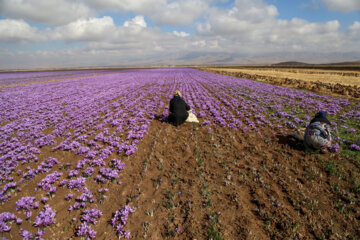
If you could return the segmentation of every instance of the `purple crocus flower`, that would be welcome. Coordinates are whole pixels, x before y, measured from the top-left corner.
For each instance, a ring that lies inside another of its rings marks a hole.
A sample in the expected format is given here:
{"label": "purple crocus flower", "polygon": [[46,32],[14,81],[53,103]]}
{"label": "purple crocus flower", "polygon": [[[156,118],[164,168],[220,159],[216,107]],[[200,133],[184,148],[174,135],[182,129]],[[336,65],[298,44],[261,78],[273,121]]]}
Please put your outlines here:
{"label": "purple crocus flower", "polygon": [[46,190],[50,189],[51,185],[52,184],[59,180],[62,173],[56,171],[52,173],[47,175],[44,179],[43,178],[37,186],[38,187],[39,187],[46,191]]}
{"label": "purple crocus flower", "polygon": [[336,143],[328,147],[329,151],[336,153],[338,153],[340,149],[340,147],[338,143]]}
{"label": "purple crocus flower", "polygon": [[131,206],[126,205],[121,209],[116,211],[113,218],[111,219],[111,223],[114,229],[115,228],[117,231],[117,235],[118,233],[119,238],[124,237],[128,238],[130,237],[130,233],[125,231],[125,226],[128,220],[128,216],[129,214],[134,212],[136,210],[130,207]]}
{"label": "purple crocus flower", "polygon": [[35,202],[35,197],[23,197],[17,201],[16,204],[16,209],[17,211],[21,210],[25,210],[26,219],[30,219],[30,218],[32,214],[31,210],[33,209],[37,209],[39,207],[39,203],[37,202]]}
{"label": "purple crocus flower", "polygon": [[96,231],[93,230],[90,225],[89,225],[85,222],[83,222],[77,229],[76,235],[82,237],[86,237],[86,239],[95,239],[96,235]]}
{"label": "purple crocus flower", "polygon": [[78,192],[84,190],[85,182],[86,184],[86,179],[83,177],[78,177],[80,178],[70,180],[68,183],[68,188],[71,189],[76,189]]}
{"label": "purple crocus flower", "polygon": [[11,221],[16,221],[17,224],[21,224],[22,222],[22,220],[21,219],[16,217],[13,213],[7,212],[4,212],[0,213],[0,233],[7,232],[9,232],[11,230],[11,226],[10,226],[7,224],[13,222]]}
{"label": "purple crocus flower", "polygon": [[103,215],[101,211],[95,208],[91,209],[88,209],[84,210],[82,214],[81,221],[84,222],[93,224],[97,224],[97,220],[95,220],[99,218]]}
{"label": "purple crocus flower", "polygon": [[31,240],[33,237],[32,233],[28,231],[23,229],[22,227],[19,232],[19,233],[23,238],[23,240]]}
{"label": "purple crocus flower", "polygon": [[101,175],[107,179],[111,180],[113,179],[117,179],[118,177],[118,170],[114,170],[110,168],[101,168],[99,172],[101,173]]}
{"label": "purple crocus flower", "polygon": [[35,220],[33,225],[36,227],[46,227],[51,225],[55,223],[55,219],[56,211],[52,210],[50,206],[48,205],[49,204],[45,205],[43,210],[39,213]]}
{"label": "purple crocus flower", "polygon": [[357,150],[355,151],[360,151],[360,146],[359,146],[355,144],[351,144],[350,148],[351,146],[351,149]]}
{"label": "purple crocus flower", "polygon": [[125,163],[120,160],[114,159],[112,159],[112,161],[113,167],[119,171],[123,170],[124,168],[125,170]]}
{"label": "purple crocus flower", "polygon": [[83,174],[85,177],[89,177],[92,176],[93,172],[94,174],[94,168],[90,167],[88,167],[88,168],[84,170]]}

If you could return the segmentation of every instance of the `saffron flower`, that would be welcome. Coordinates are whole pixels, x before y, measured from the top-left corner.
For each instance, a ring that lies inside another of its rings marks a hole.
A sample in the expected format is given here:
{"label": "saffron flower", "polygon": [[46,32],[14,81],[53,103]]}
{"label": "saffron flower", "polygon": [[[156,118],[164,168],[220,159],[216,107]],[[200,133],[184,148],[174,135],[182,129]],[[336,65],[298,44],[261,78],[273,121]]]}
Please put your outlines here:
{"label": "saffron flower", "polygon": [[46,227],[51,225],[55,223],[55,221],[56,211],[52,210],[51,208],[48,204],[46,205],[45,205],[43,210],[39,213],[35,220],[33,225],[36,227]]}

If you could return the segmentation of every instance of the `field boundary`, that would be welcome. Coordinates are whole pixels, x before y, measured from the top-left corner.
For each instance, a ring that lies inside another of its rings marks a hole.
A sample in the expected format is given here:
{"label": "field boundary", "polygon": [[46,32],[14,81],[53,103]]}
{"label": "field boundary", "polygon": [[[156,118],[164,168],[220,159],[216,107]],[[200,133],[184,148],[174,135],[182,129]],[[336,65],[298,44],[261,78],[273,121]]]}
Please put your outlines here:
{"label": "field boundary", "polygon": [[360,87],[354,86],[349,86],[337,83],[338,84],[325,83],[318,81],[309,81],[309,82],[297,79],[276,77],[269,76],[256,74],[252,74],[244,73],[239,70],[239,72],[233,72],[220,70],[216,70],[207,68],[197,67],[196,69],[223,75],[233,76],[236,77],[241,78],[269,83],[282,86],[308,90],[318,93],[324,94],[339,95],[343,97],[351,98],[360,99]]}

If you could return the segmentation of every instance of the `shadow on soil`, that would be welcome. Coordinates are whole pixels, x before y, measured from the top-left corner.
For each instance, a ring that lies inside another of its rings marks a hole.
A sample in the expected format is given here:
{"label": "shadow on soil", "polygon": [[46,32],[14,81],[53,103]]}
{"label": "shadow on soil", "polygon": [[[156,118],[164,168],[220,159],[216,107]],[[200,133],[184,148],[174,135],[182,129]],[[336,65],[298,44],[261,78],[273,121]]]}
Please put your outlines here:
{"label": "shadow on soil", "polygon": [[168,117],[161,114],[162,115],[155,115],[155,118],[154,119],[161,122],[165,123],[169,123],[171,125],[168,121]]}
{"label": "shadow on soil", "polygon": [[281,135],[277,135],[279,145],[280,144],[289,146],[292,149],[300,151],[305,151],[305,147],[302,141],[299,140],[295,138],[291,135],[285,135],[287,136]]}

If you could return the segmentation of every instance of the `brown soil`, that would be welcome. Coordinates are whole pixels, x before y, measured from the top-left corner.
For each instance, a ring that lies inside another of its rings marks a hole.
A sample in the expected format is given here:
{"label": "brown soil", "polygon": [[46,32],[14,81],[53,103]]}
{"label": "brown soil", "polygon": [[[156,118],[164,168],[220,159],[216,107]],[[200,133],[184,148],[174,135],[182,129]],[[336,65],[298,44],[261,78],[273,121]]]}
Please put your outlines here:
{"label": "brown soil", "polygon": [[296,70],[292,69],[274,69],[270,70],[254,69],[236,69],[214,68],[198,68],[198,69],[224,75],[228,75],[248,79],[265,82],[277,85],[301,89],[309,90],[317,93],[337,95],[359,99],[360,97],[360,85],[359,72],[318,71],[299,69]]}
{"label": "brown soil", "polygon": [[[87,179],[87,186],[95,196],[96,202],[87,206],[99,208],[104,213],[94,228],[97,233],[96,239],[117,239],[115,232],[109,223],[113,213],[126,204],[138,208],[130,215],[126,230],[131,232],[132,239],[216,239],[217,233],[223,239],[357,239],[360,235],[360,213],[359,192],[353,192],[352,179],[360,177],[359,164],[335,154],[326,153],[322,154],[305,152],[301,144],[287,135],[281,135],[269,129],[261,129],[262,134],[219,127],[211,127],[188,123],[175,127],[164,122],[155,120],[151,123],[149,133],[138,146],[138,151],[130,157],[112,155],[107,159],[119,158],[126,163],[126,168],[120,175],[122,185],[112,182],[101,185],[93,181],[93,177]],[[80,210],[69,213],[67,209],[72,205],[74,200],[68,202],[63,199],[70,190],[60,187],[55,196],[48,203],[57,211],[56,224],[48,228],[44,239],[65,239],[74,238],[76,227],[80,224]],[[16,201],[23,196],[35,196],[40,200],[41,191],[34,193],[33,189],[45,173],[22,186],[22,190],[1,206],[1,212],[6,211],[14,212]],[[57,158],[63,164],[71,161],[73,170],[76,163],[81,157],[69,152],[53,152],[49,149],[43,149],[40,159],[44,159],[50,156]],[[2,235],[11,239],[21,239],[18,233],[20,228],[13,223],[11,232]],[[110,188],[104,204],[99,204],[100,196],[96,190],[102,187]],[[26,220],[20,227],[35,233],[36,229]],[[328,162],[334,163],[337,167],[334,172],[325,167]],[[53,167],[64,174],[62,180],[67,175],[68,169]],[[345,208],[339,207],[339,201],[346,204]],[[40,210],[33,211],[33,220]],[[79,220],[74,223],[70,221],[74,216]],[[24,218],[23,213],[17,212],[17,216]]]}

